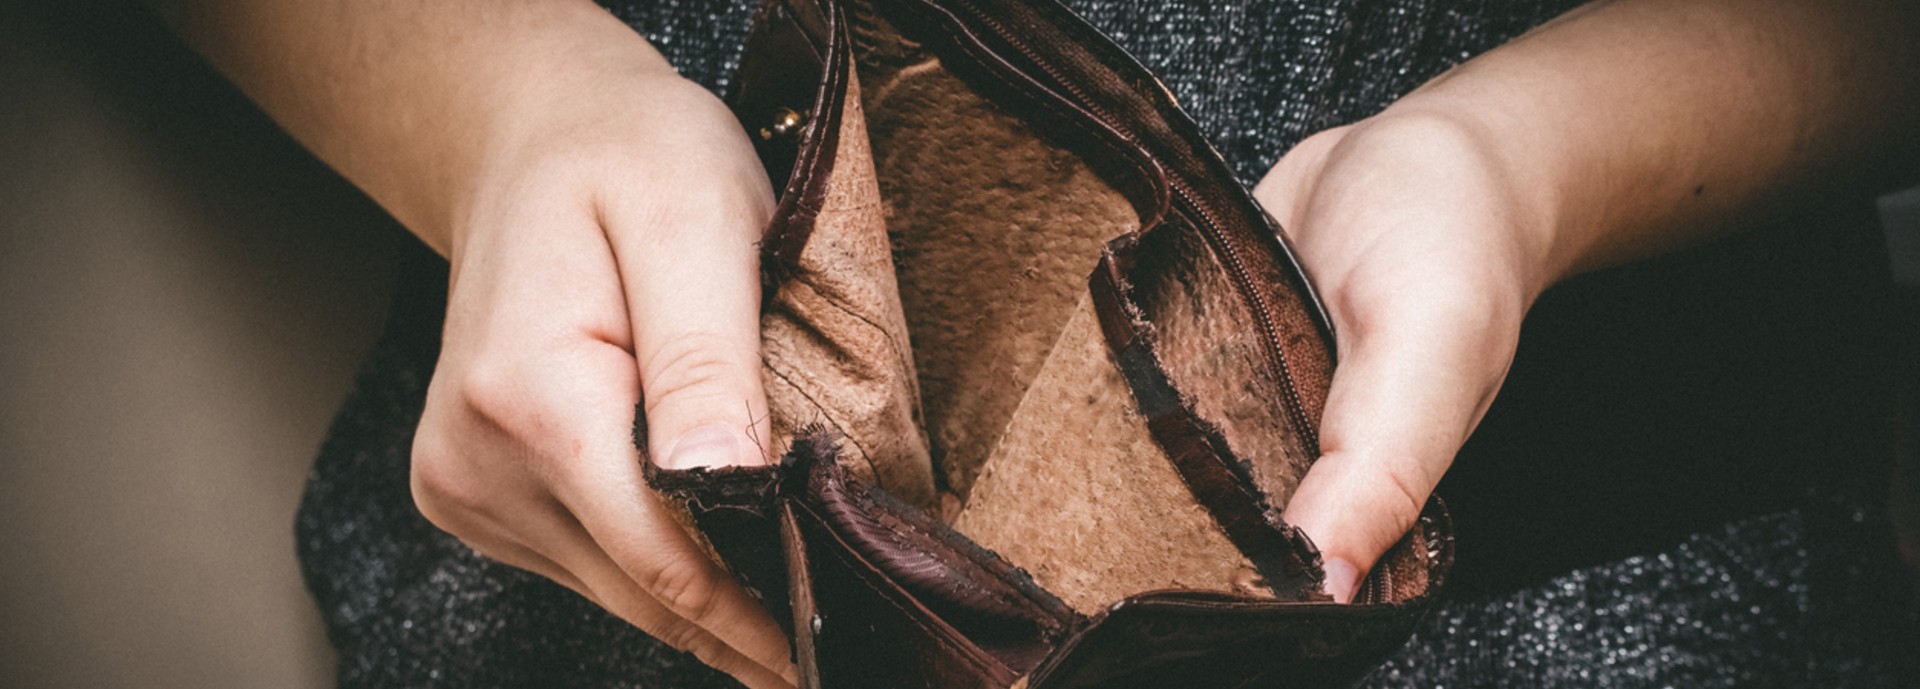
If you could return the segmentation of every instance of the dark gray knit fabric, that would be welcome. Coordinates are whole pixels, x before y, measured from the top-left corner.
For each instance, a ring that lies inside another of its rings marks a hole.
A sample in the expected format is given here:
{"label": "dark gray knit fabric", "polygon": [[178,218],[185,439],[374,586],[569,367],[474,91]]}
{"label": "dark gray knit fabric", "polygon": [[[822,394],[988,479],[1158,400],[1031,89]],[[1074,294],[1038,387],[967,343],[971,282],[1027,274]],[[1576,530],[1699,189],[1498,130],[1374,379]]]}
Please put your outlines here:
{"label": "dark gray knit fabric", "polygon": [[[1066,4],[1161,76],[1244,179],[1251,184],[1287,149],[1310,133],[1370,115],[1440,72],[1581,3],[1577,0],[1237,0],[1229,3],[1204,0],[1065,0]],[[724,93],[736,64],[756,3],[736,0],[601,0],[604,5],[650,39],[689,78]]]}
{"label": "dark gray knit fabric", "polygon": [[[1454,501],[1462,532],[1460,585],[1401,652],[1364,684],[1369,687],[1920,687],[1897,666],[1912,637],[1889,600],[1899,592],[1880,516],[1830,482],[1802,479],[1811,464],[1824,476],[1867,476],[1861,419],[1880,410],[1858,312],[1832,305],[1871,302],[1871,266],[1872,248],[1764,230],[1723,245],[1589,278],[1549,294],[1530,320],[1512,382],[1442,490]],[[299,554],[339,655],[342,687],[719,687],[733,684],[563,589],[532,575],[485,560],[421,519],[408,493],[409,451],[437,351],[447,266],[416,248],[389,325],[319,456],[298,519]],[[1411,0],[1071,0],[1067,3],[1161,75],[1247,183],[1251,183],[1289,147],[1310,133],[1370,115],[1430,77],[1571,7],[1573,1]],[[690,78],[723,91],[752,13],[751,3],[714,0],[603,2],[652,41]]]}

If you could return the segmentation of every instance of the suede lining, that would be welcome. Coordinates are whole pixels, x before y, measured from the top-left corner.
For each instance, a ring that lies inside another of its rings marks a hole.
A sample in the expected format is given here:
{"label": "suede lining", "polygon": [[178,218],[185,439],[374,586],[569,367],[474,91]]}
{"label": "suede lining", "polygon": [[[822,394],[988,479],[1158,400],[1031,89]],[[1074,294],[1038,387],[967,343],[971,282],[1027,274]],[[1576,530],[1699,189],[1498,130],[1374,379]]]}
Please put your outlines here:
{"label": "suede lining", "polygon": [[[1079,157],[987,99],[870,11],[853,10],[849,18],[855,57],[823,201],[802,250],[775,285],[761,322],[776,449],[784,452],[801,430],[821,423],[846,438],[839,461],[855,476],[951,522],[957,531],[1029,572],[1039,585],[1085,616],[1142,591],[1176,588],[1270,597],[1255,569],[1192,494],[1155,440],[1114,363],[1087,299],[1086,281],[1108,240],[1141,230],[1138,207]],[[1266,363],[1254,316],[1197,230],[1184,227],[1143,235],[1147,270],[1161,272],[1139,296],[1168,376],[1199,415],[1216,424],[1273,509],[1284,506],[1313,457],[1283,410],[1286,394],[1301,394],[1316,417],[1325,389],[1291,390]],[[1424,547],[1416,533],[1373,575],[1384,600],[1405,600],[1427,591]],[[1314,359],[1299,375],[1323,381],[1331,362]],[[1305,326],[1288,330],[1298,337],[1318,336],[1303,310]]]}

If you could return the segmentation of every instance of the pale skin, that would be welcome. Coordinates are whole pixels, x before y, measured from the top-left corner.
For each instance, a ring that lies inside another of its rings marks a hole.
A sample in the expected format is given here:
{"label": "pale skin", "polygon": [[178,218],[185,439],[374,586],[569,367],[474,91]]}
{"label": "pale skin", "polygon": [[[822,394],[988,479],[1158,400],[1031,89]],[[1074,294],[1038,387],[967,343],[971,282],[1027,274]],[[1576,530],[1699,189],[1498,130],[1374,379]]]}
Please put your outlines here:
{"label": "pale skin", "polygon": [[[773,621],[701,554],[645,488],[629,434],[633,408],[643,401],[654,460],[669,466],[765,464],[766,404],[760,381],[756,241],[773,205],[771,188],[740,128],[713,95],[679,77],[644,40],[588,0],[307,0],[155,0],[173,26],[280,123],[452,262],[444,347],[414,446],[413,491],[423,515],[486,555],[546,576],[756,689],[794,684],[786,641]],[[1920,12],[1901,0],[1619,0],[1592,4],[1447,73],[1368,120],[1313,136],[1280,160],[1255,193],[1286,228],[1333,312],[1341,360],[1323,421],[1323,454],[1285,511],[1326,553],[1331,593],[1340,601],[1410,523],[1501,386],[1528,306],[1548,286],[1583,271],[1701,242],[1759,212],[1813,200],[1834,189],[1877,186],[1914,167],[1920,123]]]}

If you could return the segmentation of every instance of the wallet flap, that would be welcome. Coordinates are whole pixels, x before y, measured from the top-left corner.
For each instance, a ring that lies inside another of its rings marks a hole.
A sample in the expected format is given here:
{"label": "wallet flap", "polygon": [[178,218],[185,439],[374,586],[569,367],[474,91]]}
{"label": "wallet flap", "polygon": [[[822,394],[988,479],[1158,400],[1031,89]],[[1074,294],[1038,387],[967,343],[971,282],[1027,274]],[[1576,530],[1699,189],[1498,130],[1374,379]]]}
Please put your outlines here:
{"label": "wallet flap", "polygon": [[[1134,297],[1135,282],[1184,278],[1204,268],[1182,266],[1160,271],[1138,270],[1140,240],[1127,236],[1110,244],[1089,282],[1093,300],[1111,354],[1133,394],[1149,430],[1194,496],[1259,572],[1262,586],[1280,599],[1294,601],[1325,599],[1319,552],[1302,531],[1285,524],[1259,483],[1255,467],[1235,454],[1220,426],[1202,417],[1190,394],[1177,389],[1156,347],[1156,329]],[[1152,257],[1159,262],[1197,261],[1198,257],[1165,253]],[[1281,444],[1290,439],[1268,428],[1267,444]],[[1148,233],[1164,233],[1183,229],[1176,225],[1164,225]],[[1207,353],[1213,360],[1227,357],[1224,347]],[[1196,285],[1188,283],[1177,287],[1190,290]]]}
{"label": "wallet flap", "polygon": [[825,431],[798,440],[786,461],[785,499],[791,551],[804,552],[807,564],[791,569],[797,608],[810,610],[802,620],[798,611],[794,622],[804,644],[815,648],[818,675],[827,687],[909,686],[918,682],[910,672],[942,677],[934,686],[1007,686],[1039,664],[1081,620],[1009,564],[923,514],[852,477],[835,461],[836,441]]}

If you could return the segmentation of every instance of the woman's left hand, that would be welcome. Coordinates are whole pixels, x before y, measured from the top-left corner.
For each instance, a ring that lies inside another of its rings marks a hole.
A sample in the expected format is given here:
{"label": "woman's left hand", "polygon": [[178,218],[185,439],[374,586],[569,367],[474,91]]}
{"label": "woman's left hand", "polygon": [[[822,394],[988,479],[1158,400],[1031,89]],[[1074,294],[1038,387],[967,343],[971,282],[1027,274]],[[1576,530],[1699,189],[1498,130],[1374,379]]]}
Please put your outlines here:
{"label": "woman's left hand", "polygon": [[1499,389],[1514,355],[1521,319],[1541,290],[1568,275],[1696,244],[1726,231],[1759,208],[1807,201],[1838,189],[1857,199],[1910,174],[1920,155],[1920,49],[1920,6],[1903,0],[1616,0],[1585,5],[1432,81],[1372,118],[1313,136],[1282,158],[1255,193],[1283,224],[1325,299],[1337,332],[1339,364],[1321,422],[1322,455],[1291,499],[1284,516],[1312,536],[1325,555],[1330,593],[1344,602],[1376,560],[1404,534]]}
{"label": "woman's left hand", "polygon": [[1384,116],[1310,137],[1287,155],[1256,188],[1256,195],[1281,222],[1325,299],[1338,336],[1337,369],[1322,420],[1322,454],[1286,508],[1285,519],[1309,533],[1324,554],[1329,592],[1342,602],[1350,600],[1359,577],[1412,526],[1428,497],[1499,388],[1512,359],[1521,318],[1544,281],[1539,212],[1517,194],[1519,183],[1471,128],[1441,118]]}

